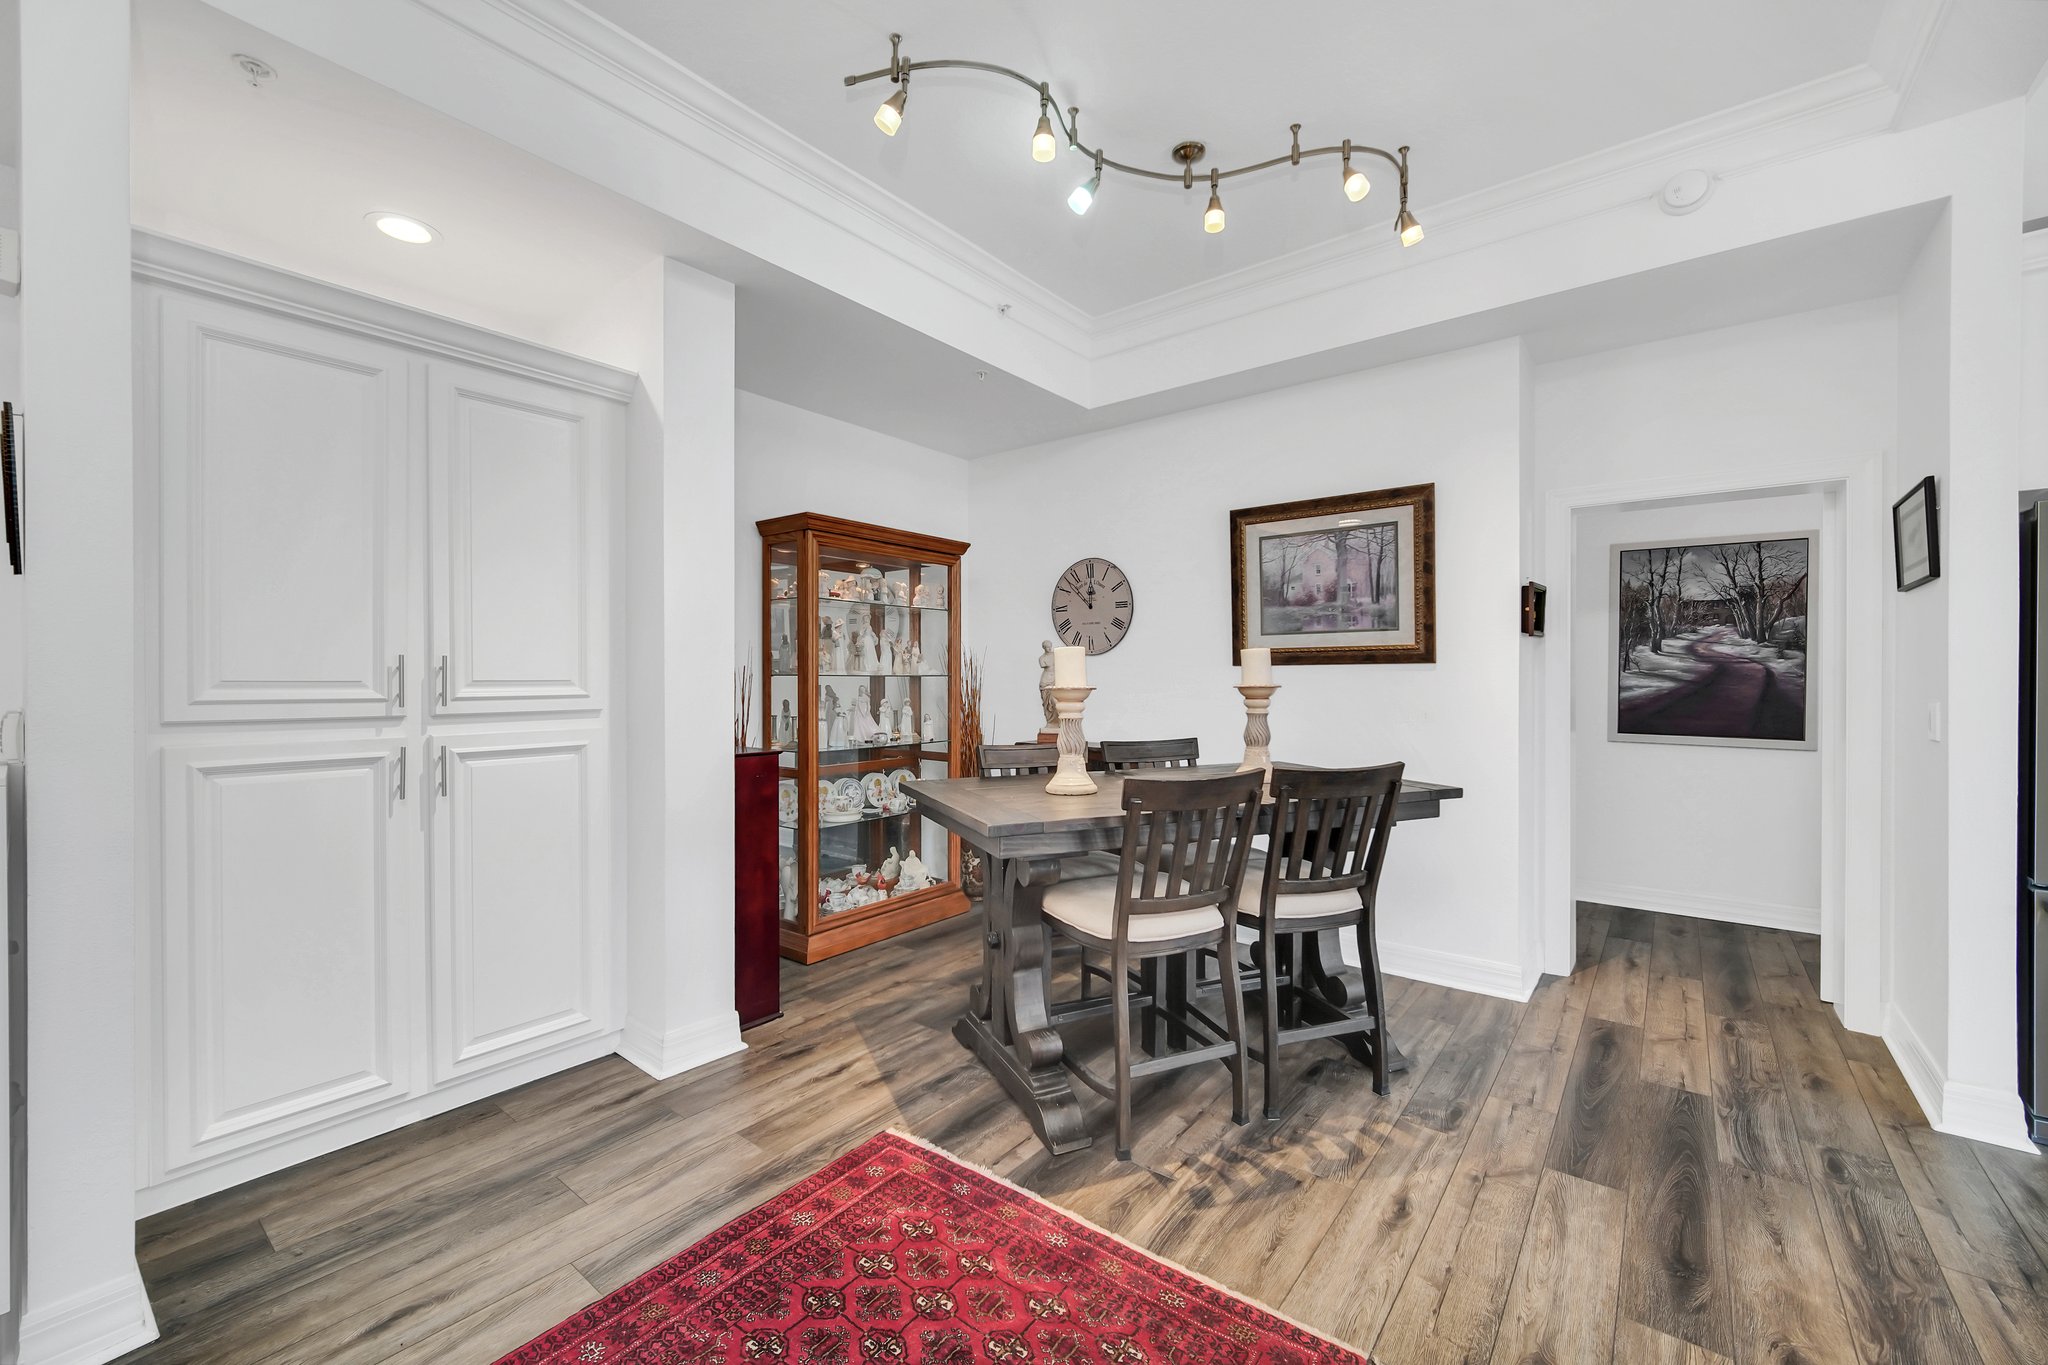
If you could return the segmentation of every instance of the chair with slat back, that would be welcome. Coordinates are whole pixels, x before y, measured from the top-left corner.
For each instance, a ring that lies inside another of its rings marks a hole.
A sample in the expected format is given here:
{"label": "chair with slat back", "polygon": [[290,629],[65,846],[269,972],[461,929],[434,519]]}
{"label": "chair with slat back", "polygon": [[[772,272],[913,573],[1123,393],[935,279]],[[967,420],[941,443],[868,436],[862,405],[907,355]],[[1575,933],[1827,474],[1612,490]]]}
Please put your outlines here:
{"label": "chair with slat back", "polygon": [[1114,1076],[1104,1080],[1069,1055],[1066,1064],[1082,1082],[1114,1102],[1117,1157],[1129,1160],[1132,1134],[1131,1089],[1133,1080],[1210,1060],[1223,1060],[1233,1075],[1233,1120],[1246,1122],[1246,1030],[1241,986],[1235,972],[1223,972],[1224,1022],[1215,1021],[1190,1003],[1182,1005],[1174,1024],[1194,1045],[1135,1059],[1131,1034],[1131,964],[1208,949],[1231,961],[1248,856],[1260,815],[1262,774],[1257,771],[1209,777],[1127,779],[1122,786],[1123,836],[1116,877],[1056,883],[1044,891],[1043,916],[1083,946],[1109,954],[1108,983],[1113,1024]]}
{"label": "chair with slat back", "polygon": [[1104,740],[1101,746],[1103,763],[1109,772],[1119,773],[1158,768],[1193,767],[1199,762],[1199,741],[1191,738],[1160,740]]}
{"label": "chair with slat back", "polygon": [[[1404,765],[1399,762],[1354,770],[1313,770],[1275,766],[1270,783],[1274,806],[1268,849],[1255,855],[1241,887],[1238,912],[1257,927],[1260,936],[1259,969],[1262,995],[1261,1053],[1266,1117],[1279,1116],[1279,1047],[1316,1038],[1364,1034],[1369,1042],[1375,1092],[1388,1094],[1385,992],[1376,939],[1376,894],[1401,788]],[[1342,1008],[1298,977],[1305,959],[1302,942],[1308,935],[1349,929],[1356,935],[1367,999]],[[1282,1003],[1293,1026],[1282,1027]]]}
{"label": "chair with slat back", "polygon": [[1058,745],[1049,743],[1020,743],[1005,745],[983,744],[978,751],[979,775],[985,778],[1020,776],[1050,775],[1056,771],[1059,757]]}

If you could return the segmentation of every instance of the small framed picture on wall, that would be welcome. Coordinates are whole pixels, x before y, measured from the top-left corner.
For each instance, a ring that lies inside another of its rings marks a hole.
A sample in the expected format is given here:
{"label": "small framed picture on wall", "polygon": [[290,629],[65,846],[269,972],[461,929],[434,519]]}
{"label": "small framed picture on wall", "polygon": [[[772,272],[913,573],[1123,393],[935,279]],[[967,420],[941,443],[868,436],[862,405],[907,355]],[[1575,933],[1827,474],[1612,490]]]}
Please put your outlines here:
{"label": "small framed picture on wall", "polygon": [[1936,479],[1930,474],[1894,503],[1893,511],[1896,589],[1906,592],[1939,578],[1941,573]]}

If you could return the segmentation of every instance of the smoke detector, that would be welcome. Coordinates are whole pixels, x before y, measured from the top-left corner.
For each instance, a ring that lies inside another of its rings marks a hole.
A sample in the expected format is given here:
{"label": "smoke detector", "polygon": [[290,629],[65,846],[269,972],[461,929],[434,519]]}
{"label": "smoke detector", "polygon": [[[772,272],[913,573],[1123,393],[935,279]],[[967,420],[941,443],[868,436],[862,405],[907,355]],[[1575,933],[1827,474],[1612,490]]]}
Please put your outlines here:
{"label": "smoke detector", "polygon": [[265,83],[275,79],[276,75],[275,69],[261,59],[245,53],[233,54],[232,61],[252,88],[259,88]]}
{"label": "smoke detector", "polygon": [[1657,206],[1668,215],[1678,216],[1695,212],[1710,196],[1716,180],[1708,171],[1695,169],[1680,172],[1669,179],[1656,195]]}

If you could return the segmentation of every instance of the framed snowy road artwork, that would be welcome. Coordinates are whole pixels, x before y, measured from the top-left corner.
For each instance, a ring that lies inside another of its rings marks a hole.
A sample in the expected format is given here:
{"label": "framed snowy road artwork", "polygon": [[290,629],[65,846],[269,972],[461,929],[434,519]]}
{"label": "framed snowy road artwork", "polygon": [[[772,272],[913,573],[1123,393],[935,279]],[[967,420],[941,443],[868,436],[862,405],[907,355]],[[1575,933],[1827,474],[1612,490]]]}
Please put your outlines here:
{"label": "framed snowy road artwork", "polygon": [[1735,540],[1613,546],[1611,553],[1612,654],[1615,683],[1609,703],[1610,740],[1797,749],[1816,748],[1814,693],[1810,685],[1810,617],[1815,532],[1806,531]]}

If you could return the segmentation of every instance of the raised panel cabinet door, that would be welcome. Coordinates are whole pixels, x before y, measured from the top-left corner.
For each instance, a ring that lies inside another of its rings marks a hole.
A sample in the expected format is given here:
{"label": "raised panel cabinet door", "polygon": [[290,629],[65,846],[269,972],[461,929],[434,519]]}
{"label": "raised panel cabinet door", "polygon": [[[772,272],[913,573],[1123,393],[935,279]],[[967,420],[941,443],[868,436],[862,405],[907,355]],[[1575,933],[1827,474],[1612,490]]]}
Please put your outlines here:
{"label": "raised panel cabinet door", "polygon": [[596,711],[604,706],[607,601],[605,537],[607,473],[619,426],[613,404],[582,392],[452,363],[429,365],[429,530],[434,709],[437,714]]}
{"label": "raised panel cabinet door", "polygon": [[142,432],[145,463],[154,451],[155,535],[161,596],[157,628],[163,721],[384,718],[404,710],[407,583],[407,473],[411,459],[407,356],[402,350],[328,327],[171,290],[144,290],[144,305],[155,307],[155,327],[144,327]]}
{"label": "raised panel cabinet door", "polygon": [[430,984],[435,1022],[435,1080],[439,1082],[608,1031],[612,933],[604,817],[606,783],[600,731],[580,729],[434,738],[427,776],[435,812],[430,825]]}
{"label": "raised panel cabinet door", "polygon": [[162,961],[164,1165],[168,1171],[290,1135],[403,1096],[410,1090],[406,948],[418,922],[416,831],[417,772],[407,775],[400,742],[368,740],[164,750],[162,758],[164,856]]}

